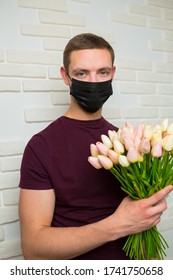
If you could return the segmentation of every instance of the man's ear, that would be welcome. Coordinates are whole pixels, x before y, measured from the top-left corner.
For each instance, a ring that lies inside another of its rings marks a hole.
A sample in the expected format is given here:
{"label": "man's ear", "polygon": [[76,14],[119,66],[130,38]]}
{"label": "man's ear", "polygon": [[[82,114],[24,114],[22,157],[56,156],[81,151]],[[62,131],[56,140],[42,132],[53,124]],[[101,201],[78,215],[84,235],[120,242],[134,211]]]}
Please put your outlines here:
{"label": "man's ear", "polygon": [[60,69],[60,72],[63,80],[66,85],[70,85],[71,82],[69,78],[66,70],[64,66],[63,65]]}

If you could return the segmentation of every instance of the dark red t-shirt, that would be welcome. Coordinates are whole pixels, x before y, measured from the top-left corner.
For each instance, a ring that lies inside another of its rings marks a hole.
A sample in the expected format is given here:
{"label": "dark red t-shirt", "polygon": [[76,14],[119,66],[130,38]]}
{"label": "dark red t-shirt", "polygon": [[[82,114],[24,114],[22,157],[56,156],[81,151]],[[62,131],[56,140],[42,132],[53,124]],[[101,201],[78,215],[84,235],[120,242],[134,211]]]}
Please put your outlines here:
{"label": "dark red t-shirt", "polygon": [[[108,122],[103,118],[96,120],[88,121],[84,121],[72,119],[62,116],[51,124],[45,129],[39,133],[33,136],[26,146],[22,162],[21,171],[20,188],[41,190],[54,189],[56,196],[56,202],[54,214],[52,222],[52,227],[61,227],[80,226],[92,223],[100,220],[112,214],[122,200],[127,195],[120,189],[120,184],[110,172],[104,169],[97,170],[89,164],[88,159],[90,155],[90,144],[101,140],[101,134],[107,134],[108,130],[118,129]],[[110,242],[100,247],[80,256],[74,259],[127,259],[122,249],[125,242],[126,238],[121,238],[116,241]]]}

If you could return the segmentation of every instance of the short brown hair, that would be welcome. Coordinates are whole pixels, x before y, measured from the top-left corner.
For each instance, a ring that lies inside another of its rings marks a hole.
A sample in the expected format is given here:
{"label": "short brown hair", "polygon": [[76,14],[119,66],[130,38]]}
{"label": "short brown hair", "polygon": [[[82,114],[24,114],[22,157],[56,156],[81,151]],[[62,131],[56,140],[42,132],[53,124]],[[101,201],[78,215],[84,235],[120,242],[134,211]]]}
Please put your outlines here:
{"label": "short brown hair", "polygon": [[114,62],[114,57],[115,57],[113,48],[111,46],[105,39],[101,37],[91,33],[84,33],[77,35],[70,40],[66,46],[64,50],[63,57],[63,62],[64,66],[68,72],[68,70],[70,62],[70,56],[73,51],[88,49],[107,49],[110,53],[112,60],[112,66]]}

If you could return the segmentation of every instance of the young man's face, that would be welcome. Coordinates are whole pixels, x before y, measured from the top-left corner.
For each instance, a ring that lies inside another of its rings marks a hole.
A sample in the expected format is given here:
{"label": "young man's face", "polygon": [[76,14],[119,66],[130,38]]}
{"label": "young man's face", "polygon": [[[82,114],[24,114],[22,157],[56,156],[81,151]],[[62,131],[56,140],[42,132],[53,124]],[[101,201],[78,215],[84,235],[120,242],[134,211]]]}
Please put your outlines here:
{"label": "young man's face", "polygon": [[114,78],[113,77],[115,72],[115,67],[112,66],[112,61],[111,56],[108,50],[106,49],[88,49],[84,50],[74,51],[71,54],[70,58],[70,62],[69,69],[68,73],[70,77],[75,79],[90,82],[100,82],[109,80]]}

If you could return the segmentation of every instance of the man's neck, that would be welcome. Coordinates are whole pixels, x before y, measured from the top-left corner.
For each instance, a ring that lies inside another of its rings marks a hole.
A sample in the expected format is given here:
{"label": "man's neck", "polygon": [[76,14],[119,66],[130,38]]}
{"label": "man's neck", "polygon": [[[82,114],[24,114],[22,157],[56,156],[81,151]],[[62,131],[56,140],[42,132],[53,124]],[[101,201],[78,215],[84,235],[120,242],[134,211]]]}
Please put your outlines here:
{"label": "man's neck", "polygon": [[79,120],[94,120],[99,119],[101,118],[101,114],[102,110],[101,109],[94,113],[89,113],[79,108],[74,109],[74,108],[69,107],[69,108],[65,114],[63,114],[67,117]]}

